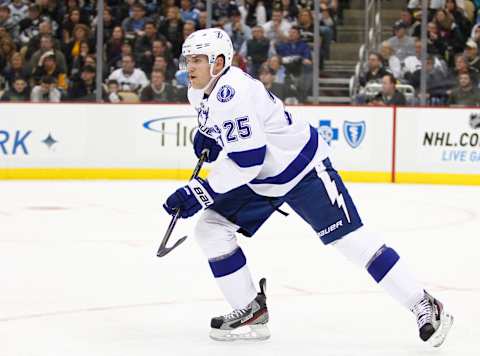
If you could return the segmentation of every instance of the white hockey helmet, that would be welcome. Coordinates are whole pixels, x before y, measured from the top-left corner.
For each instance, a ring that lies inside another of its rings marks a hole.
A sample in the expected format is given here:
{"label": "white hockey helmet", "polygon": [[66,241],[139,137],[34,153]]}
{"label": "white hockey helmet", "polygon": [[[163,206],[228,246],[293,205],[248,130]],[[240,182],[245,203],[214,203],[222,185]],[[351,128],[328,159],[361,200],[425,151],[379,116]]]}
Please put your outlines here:
{"label": "white hockey helmet", "polygon": [[225,66],[222,72],[231,66],[233,57],[233,46],[230,38],[224,30],[216,28],[209,28],[196,31],[189,35],[182,46],[182,58],[180,60],[180,70],[186,70],[186,56],[191,55],[206,55],[210,66],[210,71],[213,77],[213,66],[217,57],[223,54],[225,61]]}

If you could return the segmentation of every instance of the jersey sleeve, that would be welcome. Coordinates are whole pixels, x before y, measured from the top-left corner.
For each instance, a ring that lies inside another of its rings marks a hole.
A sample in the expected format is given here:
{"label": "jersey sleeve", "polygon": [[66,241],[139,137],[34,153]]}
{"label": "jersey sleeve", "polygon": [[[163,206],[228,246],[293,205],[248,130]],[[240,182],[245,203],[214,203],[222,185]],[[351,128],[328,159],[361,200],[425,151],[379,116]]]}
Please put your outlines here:
{"label": "jersey sleeve", "polygon": [[221,103],[216,104],[214,113],[216,122],[220,130],[221,134],[220,138],[222,142],[224,150],[226,154],[224,158],[218,162],[209,175],[208,180],[213,190],[218,193],[224,193],[236,188],[249,182],[255,178],[261,170],[265,159],[266,151],[266,136],[264,130],[264,125],[260,118],[256,115],[256,104],[252,99],[253,95],[246,90],[237,93],[238,98],[230,103]]}

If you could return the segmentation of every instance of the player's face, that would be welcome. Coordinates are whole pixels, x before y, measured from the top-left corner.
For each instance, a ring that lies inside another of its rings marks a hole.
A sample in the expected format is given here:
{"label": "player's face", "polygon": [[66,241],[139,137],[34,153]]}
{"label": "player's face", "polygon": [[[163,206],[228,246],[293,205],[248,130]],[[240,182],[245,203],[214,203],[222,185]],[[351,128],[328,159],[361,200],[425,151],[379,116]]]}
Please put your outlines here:
{"label": "player's face", "polygon": [[210,66],[206,55],[190,55],[186,57],[187,70],[189,79],[191,84],[194,89],[202,89],[207,86],[211,78],[210,70]]}

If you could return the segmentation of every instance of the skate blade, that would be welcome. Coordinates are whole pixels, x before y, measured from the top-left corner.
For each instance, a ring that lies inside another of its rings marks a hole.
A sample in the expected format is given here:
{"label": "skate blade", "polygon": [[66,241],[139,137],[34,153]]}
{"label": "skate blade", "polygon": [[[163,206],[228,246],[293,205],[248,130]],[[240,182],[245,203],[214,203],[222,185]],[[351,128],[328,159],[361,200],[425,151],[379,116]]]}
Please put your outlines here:
{"label": "skate blade", "polygon": [[435,347],[439,347],[444,341],[449,331],[452,326],[454,319],[452,315],[447,313],[444,311],[442,311],[441,316],[441,322],[439,327],[437,331],[429,338],[428,342],[431,346]]}
{"label": "skate blade", "polygon": [[210,338],[216,341],[234,341],[241,340],[254,341],[258,341],[267,340],[270,336],[270,332],[266,324],[257,324],[249,326],[250,325],[245,326],[232,330],[211,329],[210,334]]}

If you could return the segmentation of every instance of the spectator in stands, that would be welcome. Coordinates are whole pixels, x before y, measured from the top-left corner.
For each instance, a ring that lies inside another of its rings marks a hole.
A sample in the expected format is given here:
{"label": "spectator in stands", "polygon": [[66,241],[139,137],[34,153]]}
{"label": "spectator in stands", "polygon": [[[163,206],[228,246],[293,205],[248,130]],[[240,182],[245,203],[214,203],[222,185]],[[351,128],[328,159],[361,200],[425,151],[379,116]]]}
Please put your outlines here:
{"label": "spectator in stands", "polygon": [[16,25],[22,20],[28,16],[28,7],[27,3],[23,0],[12,0],[10,4],[8,6],[10,9],[11,14],[11,18]]}
{"label": "spectator in stands", "polygon": [[388,73],[383,66],[381,54],[375,52],[369,53],[368,62],[368,70],[360,75],[359,82],[362,87],[366,86],[366,84],[372,81],[378,82],[382,82],[384,75]]}
{"label": "spectator in stands", "polygon": [[119,93],[119,84],[116,80],[112,79],[113,80],[108,80],[107,85],[107,97],[106,101],[112,103],[118,103],[123,101],[123,97]]}
{"label": "spectator in stands", "polygon": [[[323,68],[323,59],[330,59],[330,46],[332,41],[336,39],[336,22],[334,18],[334,14],[332,9],[328,7],[325,3],[320,3],[320,11],[319,18],[320,24],[319,29],[321,37],[321,62]],[[313,16],[312,21],[313,23]]]}
{"label": "spectator in stands", "polygon": [[9,61],[2,72],[0,74],[4,77],[7,82],[9,87],[12,87],[14,82],[15,78],[20,77],[24,79],[28,79],[26,70],[24,67],[23,56],[18,52],[14,52],[10,57]]}
{"label": "spectator in stands", "polygon": [[167,60],[164,56],[156,56],[155,59],[154,63],[152,67],[152,71],[157,71],[159,70],[163,72],[165,76],[165,81],[169,82],[174,78],[176,70],[175,69]]}
{"label": "spectator in stands", "polygon": [[89,27],[83,24],[78,24],[74,26],[73,35],[69,41],[65,46],[64,51],[67,63],[68,68],[71,68],[74,61],[81,55],[82,49],[82,44],[87,47],[89,52],[84,55],[89,54],[90,48],[94,48],[94,45],[90,38],[90,31]]}
{"label": "spectator in stands", "polygon": [[39,85],[34,86],[31,92],[31,102],[55,102],[57,103],[61,101],[62,96],[60,91],[56,87],[55,79],[50,76],[44,76],[41,80]]}
{"label": "spectator in stands", "polygon": [[4,38],[0,40],[0,70],[4,70],[3,69],[8,62],[10,58],[16,51],[16,46],[14,42],[10,37],[9,35],[4,37]]}
{"label": "spectator in stands", "polygon": [[236,5],[235,1],[231,0],[219,0],[215,2],[213,2],[212,9],[212,19],[216,21],[217,21],[223,18],[228,18],[232,15],[233,11],[238,10],[238,6]]}
{"label": "spectator in stands", "polygon": [[475,69],[480,72],[480,58],[478,50],[478,46],[476,42],[474,40],[470,39],[469,39],[466,44],[465,55],[469,65],[471,68]]}
{"label": "spectator in stands", "polygon": [[207,26],[208,15],[207,11],[201,11],[199,14],[197,24],[196,30],[205,29],[207,28]]}
{"label": "spectator in stands", "polygon": [[[477,46],[480,46],[480,21],[478,23],[473,26],[470,37],[472,39],[477,43]],[[480,18],[478,19],[480,20]],[[480,9],[479,10],[480,12]]]}
{"label": "spectator in stands", "polygon": [[244,43],[252,38],[252,31],[250,27],[242,22],[240,10],[232,10],[231,21],[224,26],[224,29],[230,37],[232,41],[233,47],[235,52],[238,52]]}
{"label": "spectator in stands", "polygon": [[253,38],[248,40],[244,42],[240,51],[241,56],[247,59],[248,63],[248,68],[247,70],[250,75],[257,77],[260,67],[268,58],[272,50],[271,42],[264,36],[264,32],[263,27],[259,26],[255,26],[252,31]]}
{"label": "spectator in stands", "polygon": [[270,68],[274,70],[274,82],[277,83],[282,84],[286,82],[287,80],[287,72],[285,67],[282,62],[282,58],[281,57],[277,55],[272,55],[268,60],[267,64]]}
{"label": "spectator in stands", "polygon": [[399,58],[395,55],[392,47],[388,41],[384,41],[381,45],[379,51],[383,60],[383,67],[394,75],[394,77],[401,77],[401,63]]}
{"label": "spectator in stands", "polygon": [[130,16],[124,19],[122,23],[122,27],[124,30],[127,36],[132,36],[132,38],[136,36],[144,36],[144,31],[145,25],[148,19],[145,18],[145,14],[146,14],[144,6],[139,2],[134,2],[130,7]]}
{"label": "spectator in stands", "polygon": [[262,26],[264,30],[265,36],[268,39],[274,44],[287,41],[288,37],[288,32],[292,26],[288,20],[284,18],[281,10],[272,10],[272,16],[271,20],[266,23]]}
{"label": "spectator in stands", "polygon": [[311,56],[311,52],[308,44],[301,40],[300,35],[300,30],[297,26],[293,26],[295,27],[290,28],[288,37],[286,41],[278,43],[275,47],[277,54],[283,57],[283,63],[290,63],[298,60],[302,63],[306,65],[312,64]]}
{"label": "spectator in stands", "polygon": [[41,78],[47,76],[54,78],[56,84],[58,89],[66,90],[68,85],[66,73],[58,67],[55,54],[51,51],[44,53],[40,58],[37,67],[33,70],[32,75],[33,82],[36,83],[40,82]]}
{"label": "spectator in stands", "polygon": [[[409,81],[408,77],[410,76],[422,67],[421,59],[422,43],[420,39],[415,40],[415,56],[410,56],[405,59],[404,64],[402,71],[402,77]],[[430,56],[434,61],[434,67],[439,69],[445,72],[447,71],[447,64],[441,59],[437,56]]]}
{"label": "spectator in stands", "polygon": [[390,72],[384,75],[382,82],[382,89],[380,93],[375,97],[371,103],[379,105],[388,105],[386,106],[395,105],[406,105],[406,99],[404,95],[396,89],[396,79]]}
{"label": "spectator in stands", "polygon": [[459,32],[462,36],[462,41],[465,42],[468,38],[470,32],[472,28],[472,24],[465,15],[464,10],[460,9],[457,4],[457,0],[445,0],[445,9],[447,13],[452,16],[453,22],[458,28]]}
{"label": "spectator in stands", "polygon": [[1,101],[20,102],[30,101],[30,91],[26,79],[19,76],[14,79],[13,83],[8,90],[4,92],[0,99]]}
{"label": "spectator in stands", "polygon": [[192,6],[191,1],[189,0],[181,0],[180,3],[180,15],[183,22],[192,21],[193,21],[195,25],[198,23],[199,15],[200,11]]}
{"label": "spectator in stands", "polygon": [[50,19],[43,19],[40,23],[38,29],[38,34],[31,39],[26,46],[26,53],[24,48],[22,51],[24,54],[26,61],[29,61],[34,53],[40,49],[41,41],[41,37],[44,35],[50,35],[53,41],[53,46],[56,50],[62,48],[61,42],[55,37]]}
{"label": "spectator in stands", "polygon": [[[276,0],[280,3],[278,7],[275,7],[282,11],[282,18],[286,19],[289,23],[292,23],[297,19],[299,10],[295,0]],[[273,11],[272,13],[272,18],[273,16]]]}
{"label": "spectator in stands", "polygon": [[[83,68],[87,65],[92,65],[92,63],[87,63],[92,57],[91,55],[90,57],[91,52],[89,46],[87,42],[81,42],[80,47],[80,53],[74,60],[71,67],[70,71],[69,76],[71,80],[75,80],[78,79]],[[95,63],[94,62],[93,67],[95,67]]]}
{"label": "spectator in stands", "polygon": [[140,68],[146,73],[150,74],[154,65],[156,57],[163,57],[167,61],[168,65],[168,71],[167,78],[171,79],[170,74],[176,70],[173,65],[172,56],[167,46],[166,40],[158,39],[153,41],[152,46],[150,51],[145,52],[143,56],[140,59]]}
{"label": "spectator in stands", "polygon": [[[245,22],[248,26],[252,27],[256,25],[262,25],[266,23],[267,19],[267,11],[265,6],[265,2],[261,0],[244,0],[244,4],[239,8],[242,12],[246,14],[245,17]],[[271,4],[270,0],[267,4]]]}
{"label": "spectator in stands", "polygon": [[142,91],[139,99],[143,102],[170,103],[174,102],[177,100],[175,87],[170,84],[165,82],[165,75],[163,71],[159,70],[155,70],[152,72],[150,85],[146,86]]}
{"label": "spectator in stands", "polygon": [[429,22],[427,25],[427,52],[430,54],[437,55],[441,57],[445,60],[447,59],[447,43],[445,43],[441,37],[437,24],[434,22]]}
{"label": "spectator in stands", "polygon": [[73,7],[69,10],[67,18],[64,21],[62,27],[62,39],[64,44],[70,42],[73,36],[75,26],[82,24],[86,25],[86,21],[81,19],[81,9],[77,7]]}
{"label": "spectator in stands", "polygon": [[[71,85],[68,90],[68,99],[76,101],[96,101],[96,69],[89,65],[88,65],[83,68],[81,72],[80,77],[73,81]],[[103,99],[108,99],[105,91],[102,94]]]}
{"label": "spectator in stands", "polygon": [[174,6],[169,8],[168,7],[166,20],[161,23],[159,27],[159,33],[165,36],[171,45],[171,50],[174,58],[178,58],[181,53],[181,47],[183,43],[183,21],[181,20],[180,13],[178,7]]}
{"label": "spectator in stands", "polygon": [[11,36],[12,38],[16,38],[16,37],[18,33],[18,27],[14,20],[11,17],[11,11],[7,4],[4,4],[0,5],[0,26],[4,27]]}
{"label": "spectator in stands", "polygon": [[406,33],[408,36],[415,37],[419,38],[421,34],[421,22],[414,17],[412,13],[407,9],[406,9],[401,12],[400,20],[406,27]]}
{"label": "spectator in stands", "polygon": [[106,61],[107,65],[110,70],[116,68],[115,64],[121,57],[121,49],[123,44],[125,40],[125,36],[123,28],[117,25],[113,30],[111,38],[107,41],[105,46],[106,50]]}
{"label": "spectator in stands", "polygon": [[[112,34],[115,27],[119,25],[112,15],[112,11],[110,7],[105,7],[104,11],[103,12],[103,35],[104,43],[106,43],[111,37],[112,39]],[[98,17],[95,17],[91,24],[91,28],[93,29],[94,35],[93,37],[96,38],[96,33],[97,23]]]}
{"label": "spectator in stands", "polygon": [[292,75],[295,79],[295,84],[299,90],[300,93],[298,97],[302,102],[311,91],[312,82],[311,78],[312,70],[311,52],[308,44],[300,39],[300,31],[298,27],[294,26],[289,31],[288,41],[279,43],[275,47],[276,53],[281,56],[284,64],[287,69],[288,73]]}
{"label": "spectator in stands", "polygon": [[116,70],[111,73],[108,80],[115,79],[119,83],[121,91],[138,93],[142,88],[148,85],[148,80],[145,74],[141,69],[135,68],[135,61],[132,55],[126,55],[122,57],[122,68]]}
{"label": "spectator in stands", "polygon": [[450,95],[448,102],[449,105],[462,106],[480,106],[480,92],[479,88],[474,85],[471,77],[468,72],[463,72],[458,75],[458,87],[453,90]]}
{"label": "spectator in stands", "polygon": [[471,81],[476,86],[478,85],[480,77],[479,76],[479,71],[475,68],[470,67],[470,66],[466,57],[462,54],[457,54],[455,57],[455,66],[453,70],[453,75],[458,78],[460,73],[468,73]]}
{"label": "spectator in stands", "polygon": [[188,21],[184,23],[182,31],[182,43],[191,33],[195,32],[195,24],[193,21],[189,20]]}
{"label": "spectator in stands", "polygon": [[52,34],[43,34],[40,39],[40,49],[35,52],[29,62],[27,66],[27,73],[32,73],[36,67],[41,66],[40,59],[46,53],[53,53],[55,57],[56,66],[60,72],[65,73],[67,72],[67,67],[66,60],[64,55],[61,51],[54,48],[54,40]]}
{"label": "spectator in stands", "polygon": [[406,34],[407,27],[403,21],[397,21],[394,26],[394,36],[388,39],[387,41],[393,50],[397,58],[402,62],[407,57],[415,54],[415,43],[414,38]]}
{"label": "spectator in stands", "polygon": [[138,59],[144,55],[151,56],[151,48],[154,41],[160,37],[157,34],[157,26],[153,20],[148,20],[145,24],[144,33],[136,38],[134,47],[134,51]]}
{"label": "spectator in stands", "polygon": [[459,27],[455,24],[453,16],[443,9],[439,9],[435,14],[434,21],[437,25],[439,32],[439,36],[443,43],[445,43],[447,47],[446,57],[447,61],[450,65],[453,64],[452,58],[454,58],[455,54],[463,52],[465,43],[466,41],[463,36],[460,32]]}
{"label": "spectator in stands", "polygon": [[274,74],[275,74],[274,70],[267,66],[263,66],[259,73],[259,77],[260,81],[264,84],[265,88],[271,92],[283,101],[289,97],[295,97],[294,92],[291,91],[289,86],[283,84],[275,83],[274,80]]}
{"label": "spectator in stands", "polygon": [[39,33],[39,25],[44,19],[40,14],[40,10],[39,6],[34,4],[29,6],[28,13],[27,17],[20,21],[19,26],[19,40],[22,45],[27,45],[32,38]]}

